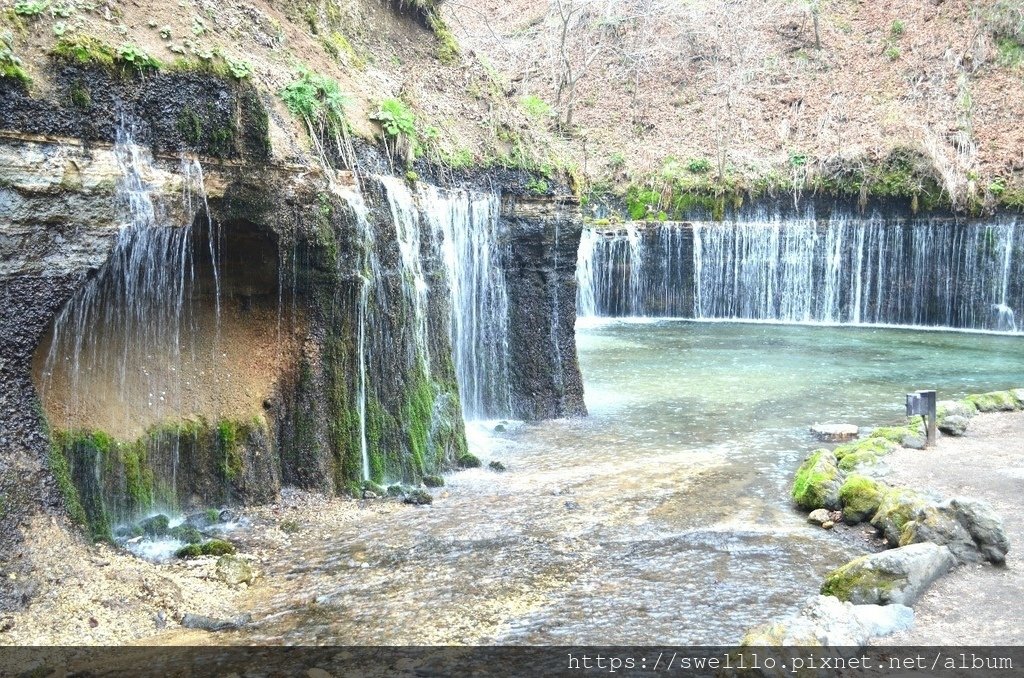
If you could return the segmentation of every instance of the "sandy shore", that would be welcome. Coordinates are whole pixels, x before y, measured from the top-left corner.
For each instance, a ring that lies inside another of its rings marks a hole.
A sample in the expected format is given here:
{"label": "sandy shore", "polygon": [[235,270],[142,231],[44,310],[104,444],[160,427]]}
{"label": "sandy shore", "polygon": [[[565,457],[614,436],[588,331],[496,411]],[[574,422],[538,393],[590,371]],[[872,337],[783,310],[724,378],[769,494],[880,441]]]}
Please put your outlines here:
{"label": "sandy shore", "polygon": [[940,436],[936,447],[926,450],[901,449],[889,457],[890,475],[885,479],[890,483],[936,493],[946,498],[969,496],[989,501],[1003,518],[1011,546],[1005,568],[988,565],[972,565],[960,567],[934,584],[915,605],[916,623],[910,631],[876,640],[877,644],[938,645],[1024,645],[1024,608],[1018,602],[1024,598],[1024,526],[1019,519],[1024,511],[1024,412],[979,414],[971,420],[967,434],[961,438]]}

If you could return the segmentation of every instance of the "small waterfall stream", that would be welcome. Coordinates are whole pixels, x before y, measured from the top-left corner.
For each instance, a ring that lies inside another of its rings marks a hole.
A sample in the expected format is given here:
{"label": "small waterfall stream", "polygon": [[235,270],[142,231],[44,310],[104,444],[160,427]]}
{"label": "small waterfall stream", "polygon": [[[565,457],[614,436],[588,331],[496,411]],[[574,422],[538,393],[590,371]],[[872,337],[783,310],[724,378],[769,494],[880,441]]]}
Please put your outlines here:
{"label": "small waterfall stream", "polygon": [[[195,342],[198,325],[208,321],[194,305],[190,291],[205,283],[197,273],[194,223],[175,224],[153,200],[154,191],[145,178],[154,175],[150,153],[133,141],[130,127],[125,123],[118,133],[115,155],[122,173],[115,193],[125,218],[108,262],[58,314],[42,371],[41,396],[45,404],[55,387],[67,396],[62,403],[70,420],[83,411],[102,409],[108,412],[147,410],[150,420],[158,420],[179,411],[195,386],[183,376],[183,360],[194,362],[199,348]],[[201,168],[196,160],[182,159],[182,206],[186,215],[207,211],[215,335],[219,339],[221,303],[220,254],[214,224],[209,220]],[[216,338],[209,349],[215,356],[219,342]],[[129,429],[134,422],[128,421],[123,424]]]}
{"label": "small waterfall stream", "polygon": [[1024,231],[1013,217],[1008,216],[960,224],[946,219],[911,219],[838,215],[818,220],[811,210],[795,218],[764,210],[752,217],[724,223],[627,224],[618,229],[588,229],[581,241],[578,271],[580,316],[638,316],[704,319],[735,319],[799,323],[898,325],[1020,332],[1015,316],[1024,306]]}
{"label": "small waterfall stream", "polygon": [[443,262],[450,292],[450,314],[451,342],[464,417],[469,420],[505,417],[511,412],[508,335],[509,323],[508,295],[503,267],[508,255],[508,245],[502,234],[498,194],[455,190],[444,190],[428,185],[421,188],[420,199],[424,214],[431,227],[434,253]]}

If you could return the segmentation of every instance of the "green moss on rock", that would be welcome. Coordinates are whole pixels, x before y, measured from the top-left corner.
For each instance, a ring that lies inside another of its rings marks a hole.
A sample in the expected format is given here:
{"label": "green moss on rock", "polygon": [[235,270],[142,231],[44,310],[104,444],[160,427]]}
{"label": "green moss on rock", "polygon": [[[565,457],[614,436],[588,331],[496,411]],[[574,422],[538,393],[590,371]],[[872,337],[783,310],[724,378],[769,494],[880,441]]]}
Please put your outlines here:
{"label": "green moss on rock", "polygon": [[871,520],[871,524],[882,533],[890,543],[894,545],[899,543],[904,527],[908,523],[921,517],[929,505],[928,501],[916,491],[905,488],[891,488],[884,492],[877,511]]}
{"label": "green moss on rock", "polygon": [[203,556],[221,556],[236,553],[236,548],[229,541],[218,539],[212,539],[206,542],[195,544],[188,544],[177,551],[175,555],[179,558],[188,559]]}
{"label": "green moss on rock", "polygon": [[479,468],[482,464],[479,458],[475,455],[466,451],[465,453],[458,457],[456,461],[457,465],[461,468]]}
{"label": "green moss on rock", "polygon": [[865,566],[870,556],[862,556],[831,572],[827,576],[821,588],[821,594],[858,604],[866,601],[885,600],[890,592],[902,582],[901,577],[871,569]]}
{"label": "green moss on rock", "polygon": [[835,456],[839,459],[838,466],[842,471],[849,472],[861,466],[869,466],[875,464],[883,457],[896,450],[897,446],[887,438],[881,437],[870,437],[838,446],[835,450]]}
{"label": "green moss on rock", "polygon": [[851,474],[846,479],[839,491],[839,497],[843,507],[844,520],[849,524],[855,524],[870,518],[876,513],[881,501],[885,488],[875,480],[859,474]]}
{"label": "green moss on rock", "polygon": [[837,509],[839,505],[838,491],[842,483],[842,476],[838,467],[835,454],[827,449],[819,449],[812,453],[797,471],[792,490],[792,497],[799,507],[806,510],[813,510],[819,508]]}
{"label": "green moss on rock", "polygon": [[976,407],[977,411],[982,412],[1010,411],[1021,409],[1024,405],[1018,397],[1010,391],[998,391],[981,394],[968,395],[964,400]]}

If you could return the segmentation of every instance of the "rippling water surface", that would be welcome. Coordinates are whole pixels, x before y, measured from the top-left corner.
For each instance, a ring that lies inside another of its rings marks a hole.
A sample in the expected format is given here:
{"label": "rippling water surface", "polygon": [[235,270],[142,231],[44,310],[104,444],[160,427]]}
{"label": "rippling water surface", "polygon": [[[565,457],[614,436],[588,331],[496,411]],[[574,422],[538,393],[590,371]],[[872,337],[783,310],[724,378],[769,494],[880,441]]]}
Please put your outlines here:
{"label": "rippling water surface", "polygon": [[577,334],[590,418],[510,425],[501,434],[492,431],[495,422],[470,424],[471,444],[484,460],[501,460],[510,470],[502,475],[481,468],[448,476],[447,494],[429,508],[400,510],[343,524],[325,540],[296,540],[295,550],[270,575],[257,617],[271,615],[240,642],[371,644],[509,643],[514,644],[724,644],[738,641],[746,629],[795,608],[817,589],[825,572],[858,553],[858,548],[808,524],[787,502],[791,473],[814,444],[806,430],[814,422],[841,421],[871,426],[900,420],[905,391],[936,387],[941,398],[1024,384],[1024,345],[1018,337],[874,328],[813,327],[671,321],[637,322],[620,321],[579,326]]}

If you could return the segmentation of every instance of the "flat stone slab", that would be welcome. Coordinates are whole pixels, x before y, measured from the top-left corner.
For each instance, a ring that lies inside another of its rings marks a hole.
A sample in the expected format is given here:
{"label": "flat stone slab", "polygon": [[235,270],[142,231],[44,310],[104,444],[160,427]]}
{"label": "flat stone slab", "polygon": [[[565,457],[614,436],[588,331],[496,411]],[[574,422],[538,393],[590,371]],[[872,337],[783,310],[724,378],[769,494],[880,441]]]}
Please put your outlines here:
{"label": "flat stone slab", "polygon": [[825,442],[842,442],[851,440],[857,437],[860,429],[855,425],[849,424],[816,424],[810,427],[810,432],[818,439]]}

